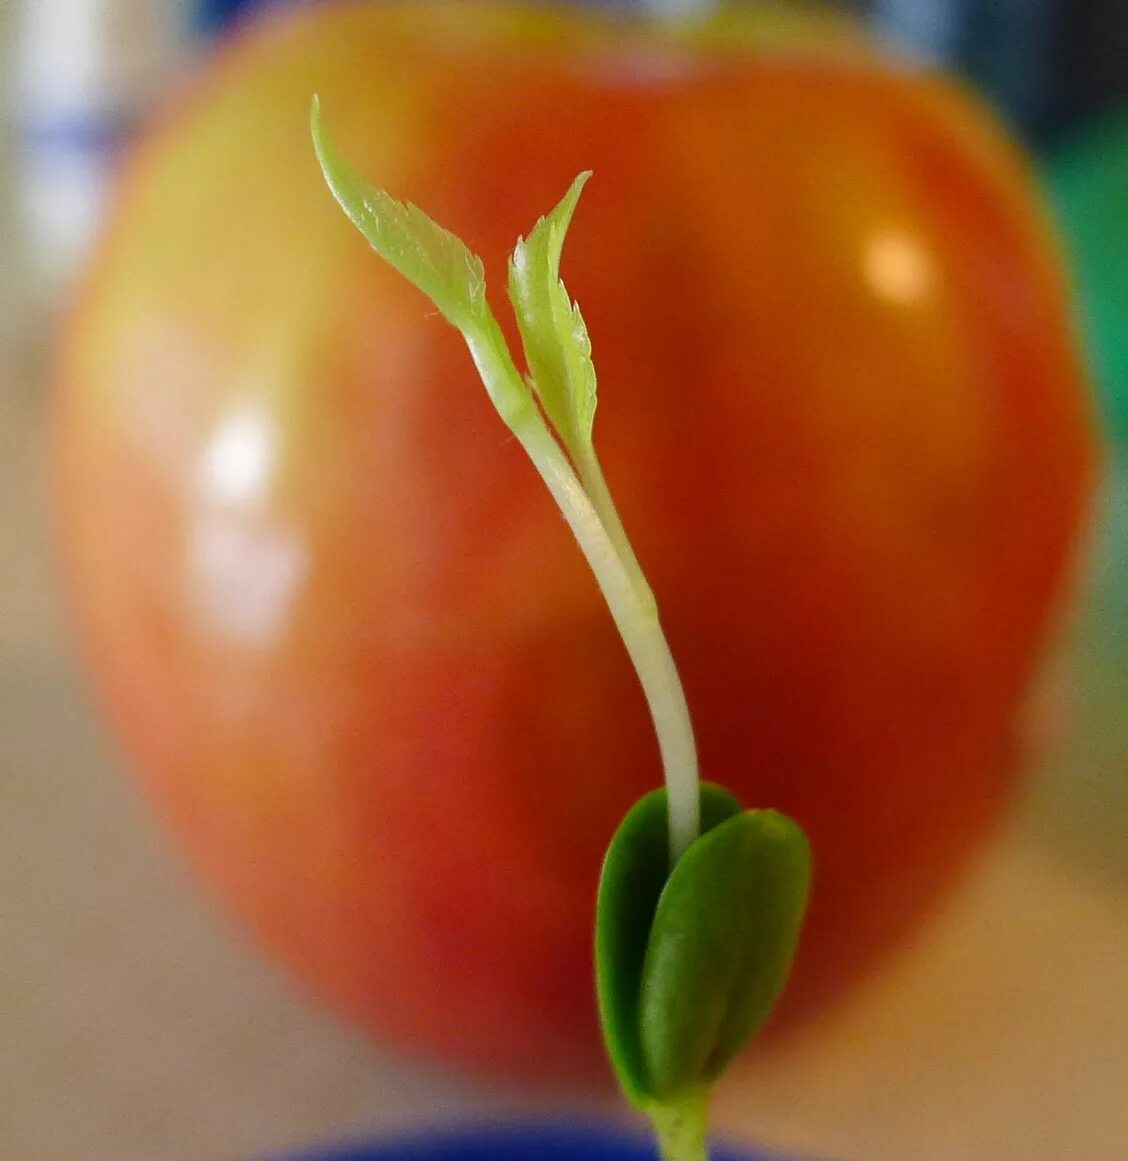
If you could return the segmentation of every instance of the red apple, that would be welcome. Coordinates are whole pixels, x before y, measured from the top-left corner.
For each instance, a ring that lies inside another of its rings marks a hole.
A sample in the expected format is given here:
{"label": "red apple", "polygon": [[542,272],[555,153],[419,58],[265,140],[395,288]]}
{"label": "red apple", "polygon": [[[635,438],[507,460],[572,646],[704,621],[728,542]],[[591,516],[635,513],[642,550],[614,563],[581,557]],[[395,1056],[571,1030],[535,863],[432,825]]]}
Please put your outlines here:
{"label": "red apple", "polygon": [[697,724],[703,771],[751,805],[781,807],[809,828],[817,864],[812,914],[781,1023],[819,1012],[913,924],[996,822],[1015,774],[1017,714],[1066,576],[1094,471],[1092,436],[1054,248],[1017,151],[954,85],[751,15],[663,35],[604,19],[461,3],[443,7],[352,5],[303,10],[250,30],[138,151],[118,215],[64,339],[57,419],[57,500],[71,592],[100,695],[144,787],[216,894],[322,995],[384,1037],[451,1059],[529,1074],[600,1068],[590,960],[593,896],[602,852],[618,820],[661,775],[643,699],[594,582],[539,479],[493,413],[459,337],[361,243],[324,188],[310,146],[306,113],[315,91],[342,154],[371,179],[420,205],[486,256],[496,297],[510,246],[586,167],[595,171],[570,235],[564,274],[591,328],[603,394],[595,434],[613,491],[659,600]]}

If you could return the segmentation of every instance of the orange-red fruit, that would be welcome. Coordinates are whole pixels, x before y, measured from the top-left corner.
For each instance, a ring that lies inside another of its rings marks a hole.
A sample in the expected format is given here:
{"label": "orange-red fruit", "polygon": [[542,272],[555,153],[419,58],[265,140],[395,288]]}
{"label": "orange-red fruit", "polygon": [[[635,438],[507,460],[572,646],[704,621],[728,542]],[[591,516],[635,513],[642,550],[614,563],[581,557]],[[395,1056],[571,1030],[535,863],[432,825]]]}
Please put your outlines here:
{"label": "orange-red fruit", "polygon": [[1093,445],[1056,257],[1022,162],[980,112],[946,81],[887,67],[855,47],[742,18],[665,38],[594,18],[458,4],[438,9],[381,5],[325,6],[279,18],[245,36],[137,154],[117,219],[63,345],[56,466],[62,541],[73,599],[101,696],[144,787],[212,887],[260,938],[334,1004],[386,1038],[458,1061],[528,1073],[600,1068],[589,945],[600,857],[619,818],[661,775],[644,702],[593,580],[536,474],[493,412],[459,337],[351,230],[322,183],[309,143],[308,106],[315,91],[340,152],[372,180],[416,202],[484,255],[500,314],[506,253],[584,168],[594,169],[566,247],[563,272],[589,323],[601,387],[596,444],[663,613],[698,730],[703,773],[752,805],[783,808],[809,828],[817,865],[812,914],[780,1022],[818,1012],[912,924],[995,822],[1015,771],[1017,714],[1063,584],[1091,481]]}

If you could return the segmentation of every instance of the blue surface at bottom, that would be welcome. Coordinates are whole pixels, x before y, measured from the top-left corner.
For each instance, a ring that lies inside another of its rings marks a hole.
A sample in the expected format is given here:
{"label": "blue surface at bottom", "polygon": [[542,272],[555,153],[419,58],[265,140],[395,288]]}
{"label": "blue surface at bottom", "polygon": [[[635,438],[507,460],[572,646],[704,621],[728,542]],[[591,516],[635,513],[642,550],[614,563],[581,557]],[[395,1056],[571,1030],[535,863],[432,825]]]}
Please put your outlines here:
{"label": "blue surface at bottom", "polygon": [[[426,1130],[369,1143],[358,1143],[295,1154],[280,1161],[656,1161],[658,1151],[646,1135],[610,1125],[576,1125],[561,1122],[484,1126]],[[783,1157],[753,1151],[722,1148],[713,1152],[713,1161],[784,1161]]]}

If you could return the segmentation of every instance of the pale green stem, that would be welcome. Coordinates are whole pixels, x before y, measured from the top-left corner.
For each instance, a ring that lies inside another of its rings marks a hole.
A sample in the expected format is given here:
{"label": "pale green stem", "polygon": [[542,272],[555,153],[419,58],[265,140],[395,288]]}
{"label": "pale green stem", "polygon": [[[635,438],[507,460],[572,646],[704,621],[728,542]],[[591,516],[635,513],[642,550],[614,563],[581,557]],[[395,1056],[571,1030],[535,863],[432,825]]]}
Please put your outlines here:
{"label": "pale green stem", "polygon": [[637,590],[640,602],[656,615],[657,607],[653,593],[628,538],[591,441],[581,441],[575,456],[576,467],[585,490],[627,569]]}
{"label": "pale green stem", "polygon": [[[628,566],[572,466],[527,393],[510,390],[514,382],[524,387],[496,323],[484,326],[482,333],[465,335],[474,361],[501,415],[531,459],[567,521],[596,578],[641,683],[656,732],[668,794],[670,857],[673,864],[700,832],[699,791],[696,746],[683,688],[652,600],[646,603]],[[516,404],[498,401],[521,400]]]}
{"label": "pale green stem", "polygon": [[656,1135],[662,1161],[709,1161],[707,1136],[708,1118],[708,1089],[699,1089],[675,1101],[653,1106],[647,1110]]}

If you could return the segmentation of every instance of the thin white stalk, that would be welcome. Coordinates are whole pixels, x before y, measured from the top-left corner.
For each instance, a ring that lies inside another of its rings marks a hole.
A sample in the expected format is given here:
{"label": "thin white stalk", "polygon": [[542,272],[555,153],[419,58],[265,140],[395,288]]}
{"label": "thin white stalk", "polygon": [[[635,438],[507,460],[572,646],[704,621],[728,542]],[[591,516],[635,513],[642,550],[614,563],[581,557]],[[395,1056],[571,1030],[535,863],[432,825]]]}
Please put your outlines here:
{"label": "thin white stalk", "polygon": [[[561,510],[595,576],[643,688],[657,737],[668,795],[670,856],[672,865],[700,833],[699,782],[695,740],[684,692],[652,598],[647,601],[577,474],[528,395],[528,404],[501,408],[502,416],[529,456]],[[481,335],[466,335],[476,365],[494,400],[519,398],[512,389],[515,383],[524,386],[500,335],[489,329]]]}
{"label": "thin white stalk", "polygon": [[586,492],[632,578],[641,603],[657,615],[657,607],[655,598],[628,538],[592,443],[586,441],[581,443],[575,458],[577,470]]}
{"label": "thin white stalk", "polygon": [[643,604],[634,581],[560,447],[540,421],[517,435],[561,508],[599,584],[646,696],[658,741],[668,793],[671,865],[700,833],[698,772],[695,740],[682,684],[655,608]]}

